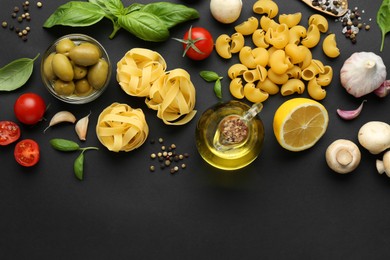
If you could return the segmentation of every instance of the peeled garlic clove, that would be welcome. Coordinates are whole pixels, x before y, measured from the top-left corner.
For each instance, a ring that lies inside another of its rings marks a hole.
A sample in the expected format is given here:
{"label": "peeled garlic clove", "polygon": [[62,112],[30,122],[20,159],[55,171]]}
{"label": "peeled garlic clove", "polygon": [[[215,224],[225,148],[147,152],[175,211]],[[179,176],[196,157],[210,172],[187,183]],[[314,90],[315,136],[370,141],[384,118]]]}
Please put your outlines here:
{"label": "peeled garlic clove", "polygon": [[67,111],[59,111],[61,112],[57,112],[52,118],[49,123],[49,126],[44,129],[44,132],[52,126],[63,122],[75,123],[76,122],[76,118],[71,112]]}
{"label": "peeled garlic clove", "polygon": [[77,121],[76,125],[75,126],[75,130],[80,140],[85,141],[86,139],[87,132],[88,128],[89,118],[90,112],[88,115],[84,117]]}
{"label": "peeled garlic clove", "polygon": [[364,102],[366,102],[366,100],[363,100],[359,107],[357,109],[351,110],[345,110],[337,109],[337,112],[340,117],[346,120],[351,120],[355,118],[361,113],[363,106]]}

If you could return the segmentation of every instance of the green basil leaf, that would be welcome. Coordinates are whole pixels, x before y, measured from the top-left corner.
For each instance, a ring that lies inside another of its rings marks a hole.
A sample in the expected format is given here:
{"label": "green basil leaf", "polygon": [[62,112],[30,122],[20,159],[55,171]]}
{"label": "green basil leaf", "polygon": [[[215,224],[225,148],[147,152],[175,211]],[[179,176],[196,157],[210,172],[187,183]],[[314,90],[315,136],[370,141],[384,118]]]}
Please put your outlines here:
{"label": "green basil leaf", "polygon": [[107,15],[110,19],[116,16],[124,14],[123,12],[124,10],[124,6],[121,0],[108,0],[110,1],[104,0],[89,0],[89,2],[94,4],[100,7]]}
{"label": "green basil leaf", "polygon": [[66,152],[71,151],[76,151],[80,149],[79,145],[76,142],[60,138],[50,139],[50,143],[53,148],[57,150]]}
{"label": "green basil leaf", "polygon": [[200,17],[199,13],[196,9],[190,8],[184,5],[167,2],[157,2],[148,4],[141,8],[141,11],[150,13],[155,15],[161,19],[169,29],[180,23],[190,20],[199,18]]}
{"label": "green basil leaf", "polygon": [[221,80],[219,79],[217,79],[214,86],[214,91],[216,96],[220,99],[222,99],[222,93]]}
{"label": "green basil leaf", "polygon": [[62,5],[55,10],[53,14],[50,15],[43,25],[43,27],[48,28],[52,27],[56,25],[71,26],[75,27],[88,26],[92,25],[98,22],[105,17],[105,12],[98,6],[90,2],[72,1]]}
{"label": "green basil leaf", "polygon": [[128,14],[134,11],[137,11],[141,9],[144,5],[145,4],[134,3],[130,5],[126,7],[125,6],[124,13],[124,14]]}
{"label": "green basil leaf", "polygon": [[34,61],[38,58],[39,54],[33,59],[25,58],[18,59],[11,62],[0,69],[0,91],[12,91],[24,85],[28,80],[32,74],[33,70]]}
{"label": "green basil leaf", "polygon": [[218,80],[220,78],[218,74],[216,72],[210,71],[201,71],[200,74],[201,77],[208,82],[212,82]]}
{"label": "green basil leaf", "polygon": [[167,27],[162,20],[159,19],[156,15],[149,13],[141,11],[135,11],[125,15],[119,16],[118,20],[118,24],[123,28],[142,40],[156,42],[160,42],[166,40],[169,36],[169,31]]}
{"label": "green basil leaf", "polygon": [[74,173],[77,179],[82,180],[83,180],[84,166],[84,154],[82,151],[79,156],[78,156],[74,162]]}
{"label": "green basil leaf", "polygon": [[390,0],[383,0],[383,1],[377,13],[377,23],[379,26],[382,34],[380,51],[382,51],[384,47],[384,43],[386,34],[390,32]]}

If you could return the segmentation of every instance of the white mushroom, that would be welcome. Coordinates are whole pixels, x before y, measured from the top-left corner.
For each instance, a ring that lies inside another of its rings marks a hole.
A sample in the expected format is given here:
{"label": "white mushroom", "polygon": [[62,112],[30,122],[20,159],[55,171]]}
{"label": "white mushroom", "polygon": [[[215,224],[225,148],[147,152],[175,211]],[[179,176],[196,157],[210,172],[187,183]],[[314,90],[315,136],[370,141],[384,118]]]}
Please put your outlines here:
{"label": "white mushroom", "polygon": [[326,161],[329,167],[335,172],[343,174],[351,172],[357,168],[360,162],[361,158],[361,154],[359,149],[357,145],[350,140],[342,139],[338,139],[329,145],[326,151]]}
{"label": "white mushroom", "polygon": [[363,125],[360,129],[358,133],[358,139],[360,144],[372,154],[378,154],[384,151],[390,147],[390,125],[384,122],[378,121],[370,121]]}
{"label": "white mushroom", "polygon": [[383,174],[384,172],[389,178],[390,176],[390,151],[386,151],[383,156],[383,160],[376,160],[376,167],[379,174]]}

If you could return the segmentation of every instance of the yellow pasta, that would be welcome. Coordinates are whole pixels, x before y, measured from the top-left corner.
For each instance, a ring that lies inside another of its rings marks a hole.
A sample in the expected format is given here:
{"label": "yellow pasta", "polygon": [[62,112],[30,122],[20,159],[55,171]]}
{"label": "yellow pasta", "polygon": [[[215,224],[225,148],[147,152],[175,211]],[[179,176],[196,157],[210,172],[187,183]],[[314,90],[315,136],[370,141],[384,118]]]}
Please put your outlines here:
{"label": "yellow pasta", "polygon": [[243,79],[247,82],[263,81],[266,79],[267,75],[267,71],[265,67],[263,66],[257,65],[255,69],[245,71],[243,74]]}
{"label": "yellow pasta", "polygon": [[196,114],[196,110],[194,110],[195,102],[195,88],[190,79],[188,72],[182,69],[174,69],[162,76],[152,85],[149,96],[145,102],[149,108],[157,110],[157,117],[163,120],[164,123],[168,125],[180,125],[188,123]]}
{"label": "yellow pasta", "polygon": [[331,66],[327,65],[325,66],[324,67],[324,71],[317,76],[316,79],[317,83],[321,86],[327,86],[331,83],[333,76],[333,70]]}
{"label": "yellow pasta", "polygon": [[282,96],[286,96],[294,94],[294,93],[301,94],[305,91],[305,85],[303,81],[298,79],[290,79],[285,83],[283,84],[280,91],[281,91]]}
{"label": "yellow pasta", "polygon": [[258,88],[265,92],[271,94],[269,95],[274,95],[278,93],[279,93],[280,87],[268,78],[267,78],[263,81],[258,81],[256,88]]}
{"label": "yellow pasta", "polygon": [[149,133],[149,128],[145,119],[145,115],[141,109],[134,109],[126,104],[114,103],[103,110],[98,118],[96,129],[96,133],[99,140],[108,150],[115,152],[123,151],[128,152],[140,147],[145,141]]}
{"label": "yellow pasta", "polygon": [[215,47],[216,51],[219,55],[221,57],[225,59],[229,59],[232,57],[231,48],[230,44],[231,40],[230,36],[226,34],[223,34],[216,38]]}
{"label": "yellow pasta", "polygon": [[257,86],[253,83],[246,83],[244,86],[244,94],[245,98],[251,102],[256,103],[260,102],[264,102],[269,96],[269,94],[263,91],[258,88],[255,87]]}
{"label": "yellow pasta", "polygon": [[240,63],[236,63],[229,67],[228,72],[229,73],[227,73],[230,79],[234,79],[238,77],[243,75],[244,72],[248,70],[248,68],[244,65]]}
{"label": "yellow pasta", "polygon": [[229,87],[230,92],[232,96],[238,99],[242,99],[246,96],[244,96],[243,83],[241,78],[233,78],[235,79],[231,80]]}
{"label": "yellow pasta", "polygon": [[334,33],[332,33],[325,37],[324,41],[323,39],[322,48],[325,55],[331,58],[335,58],[339,56],[340,55],[340,51],[337,46],[336,39],[336,37]]}
{"label": "yellow pasta", "polygon": [[270,0],[259,0],[253,4],[253,11],[258,14],[266,14],[269,18],[273,18],[278,14],[279,10],[278,6],[274,1]]}
{"label": "yellow pasta", "polygon": [[259,24],[259,20],[255,17],[251,17],[246,21],[245,21],[238,25],[234,27],[236,31],[237,32],[241,33],[243,35],[248,35],[253,34],[253,32],[257,29],[258,29]]}
{"label": "yellow pasta", "polygon": [[327,19],[323,16],[319,14],[314,14],[310,16],[308,20],[309,25],[311,25],[313,24],[317,26],[320,32],[325,33],[328,31],[328,23]]}
{"label": "yellow pasta", "polygon": [[302,45],[300,47],[302,46],[301,50],[303,54],[304,52],[305,54],[305,56],[303,61],[298,64],[299,66],[302,70],[309,66],[311,64],[312,58],[312,54],[310,50],[306,47]]}
{"label": "yellow pasta", "polygon": [[289,29],[286,24],[280,24],[280,25],[276,27],[276,29],[271,28],[267,31],[265,36],[265,40],[274,47],[278,49],[282,49],[288,44],[289,40]]}
{"label": "yellow pasta", "polygon": [[281,24],[285,24],[289,27],[287,28],[291,28],[298,25],[300,22],[302,17],[302,13],[300,12],[296,12],[298,13],[290,14],[280,14],[279,17],[279,23]]}
{"label": "yellow pasta", "polygon": [[289,60],[290,59],[286,58],[286,55],[284,50],[275,50],[277,51],[273,52],[269,59],[269,64],[273,72],[280,75],[286,73],[287,70],[293,66]]}
{"label": "yellow pasta", "polygon": [[260,27],[265,31],[266,31],[271,28],[276,29],[276,28],[279,24],[277,22],[270,18],[266,16],[262,16],[260,19]]}
{"label": "yellow pasta", "polygon": [[267,72],[267,76],[270,80],[276,84],[281,85],[287,82],[289,79],[288,75],[286,73],[284,74],[278,74],[273,71],[272,68],[269,68]]}
{"label": "yellow pasta", "polygon": [[244,47],[245,41],[244,37],[241,33],[237,32],[231,36],[231,44],[230,52],[233,53],[237,53]]}
{"label": "yellow pasta", "polygon": [[252,35],[252,42],[253,42],[255,46],[264,48],[268,48],[270,44],[265,41],[265,34],[266,32],[262,29],[257,29]]}
{"label": "yellow pasta", "polygon": [[287,74],[289,78],[301,79],[302,73],[302,71],[300,67],[296,65],[294,65],[294,66],[286,71],[286,75]]}
{"label": "yellow pasta", "polygon": [[122,89],[128,94],[132,96],[143,97],[148,96],[150,88],[155,80],[156,80],[164,73],[167,66],[165,61],[159,53],[148,49],[138,48],[133,48],[125,54],[123,58],[117,63],[117,80]]}
{"label": "yellow pasta", "polygon": [[289,43],[296,44],[294,45],[299,45],[301,41],[301,39],[305,38],[307,34],[307,32],[306,28],[300,25],[297,25],[290,28],[289,33]]}
{"label": "yellow pasta", "polygon": [[312,24],[308,27],[306,37],[302,39],[301,44],[309,48],[313,48],[314,47],[319,43],[320,39],[320,32],[317,26],[318,25]]}
{"label": "yellow pasta", "polygon": [[310,97],[316,100],[321,100],[325,98],[326,96],[326,92],[318,83],[315,77],[308,82],[308,93]]}
{"label": "yellow pasta", "polygon": [[307,81],[311,80],[319,74],[324,73],[325,69],[323,63],[320,61],[316,59],[312,59],[310,65],[303,69],[302,74],[302,78]]}

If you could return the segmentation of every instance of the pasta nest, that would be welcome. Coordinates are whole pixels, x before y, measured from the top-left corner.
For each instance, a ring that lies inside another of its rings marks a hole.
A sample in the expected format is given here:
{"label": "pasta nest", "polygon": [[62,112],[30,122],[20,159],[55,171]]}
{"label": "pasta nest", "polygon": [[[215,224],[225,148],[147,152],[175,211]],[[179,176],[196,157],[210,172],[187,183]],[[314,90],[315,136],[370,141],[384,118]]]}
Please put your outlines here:
{"label": "pasta nest", "polygon": [[149,128],[145,119],[145,115],[141,109],[132,109],[128,104],[113,103],[102,111],[98,118],[96,129],[97,136],[99,140],[108,150],[116,152],[123,151],[127,152],[135,149],[141,146],[145,141],[149,133]]}
{"label": "pasta nest", "polygon": [[190,121],[195,115],[197,111],[194,109],[196,97],[195,88],[192,82],[191,82],[189,73],[182,69],[175,69],[166,73],[154,82],[150,90],[149,96],[145,101],[148,107],[157,111],[157,117],[163,120],[164,123],[170,125],[181,125]]}
{"label": "pasta nest", "polygon": [[123,58],[117,63],[117,80],[122,89],[130,96],[145,97],[149,95],[150,88],[155,80],[157,80],[165,71],[167,67],[165,60],[159,53],[148,49],[140,48],[133,48],[125,54]]}

